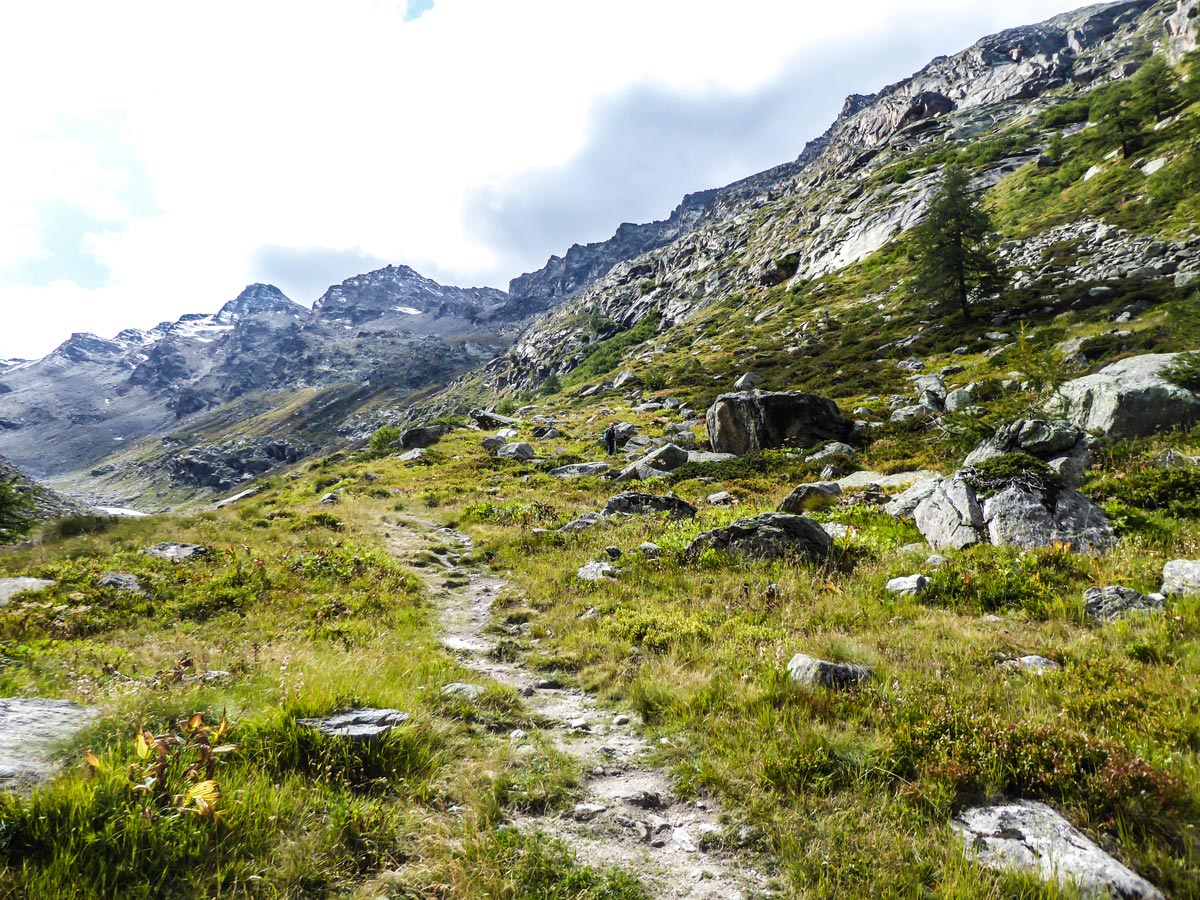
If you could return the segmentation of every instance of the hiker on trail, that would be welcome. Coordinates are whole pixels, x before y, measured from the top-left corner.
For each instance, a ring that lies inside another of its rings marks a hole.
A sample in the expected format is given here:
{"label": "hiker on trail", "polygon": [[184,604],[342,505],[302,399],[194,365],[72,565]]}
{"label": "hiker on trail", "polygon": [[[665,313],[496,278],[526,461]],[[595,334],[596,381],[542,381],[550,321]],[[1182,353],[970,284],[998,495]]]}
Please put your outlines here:
{"label": "hiker on trail", "polygon": [[605,430],[603,436],[608,455],[613,455],[616,451],[617,423],[613,421]]}

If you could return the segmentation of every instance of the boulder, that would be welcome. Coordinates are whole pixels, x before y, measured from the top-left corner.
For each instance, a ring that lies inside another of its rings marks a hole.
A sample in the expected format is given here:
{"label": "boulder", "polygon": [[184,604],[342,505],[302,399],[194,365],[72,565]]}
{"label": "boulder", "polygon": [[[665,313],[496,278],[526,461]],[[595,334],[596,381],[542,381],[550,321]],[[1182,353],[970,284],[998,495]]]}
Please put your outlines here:
{"label": "boulder", "polygon": [[1166,595],[1178,595],[1191,596],[1200,595],[1200,560],[1174,560],[1169,562],[1164,566],[1163,575],[1164,583],[1160,592]]}
{"label": "boulder", "polygon": [[750,372],[743,375],[735,381],[733,386],[735,391],[744,391],[751,390],[758,387],[762,382],[762,376],[756,373]]}
{"label": "boulder", "polygon": [[1096,374],[1065,382],[1046,406],[1047,413],[1067,419],[1085,430],[1102,433],[1109,438],[1128,438],[1148,435],[1159,431],[1188,426],[1200,420],[1200,400],[1195,393],[1166,381],[1161,374],[1174,360],[1178,354],[1148,354],[1117,361],[1103,368]]}
{"label": "boulder", "polygon": [[952,826],[961,838],[966,855],[985,867],[996,870],[1027,872],[1069,888],[1073,886],[1085,897],[1116,898],[1123,900],[1163,900],[1163,893],[1108,854],[1067,822],[1059,813],[1042,803],[1019,800],[1008,804],[968,809],[952,822]]}
{"label": "boulder", "polygon": [[394,457],[400,462],[411,465],[420,463],[429,464],[426,450],[423,448],[415,448]]}
{"label": "boulder", "polygon": [[368,741],[379,737],[389,732],[410,718],[410,714],[393,709],[360,708],[344,711],[329,716],[300,719],[298,723],[330,736],[344,737],[359,741]]}
{"label": "boulder", "polygon": [[862,665],[826,661],[798,653],[789,661],[788,672],[794,682],[810,686],[834,689],[847,689],[855,686],[870,676],[870,669]]}
{"label": "boulder", "polygon": [[505,439],[497,435],[490,435],[485,437],[481,441],[481,445],[486,451],[491,452],[498,450],[507,443]]}
{"label": "boulder", "polygon": [[536,454],[531,445],[526,442],[514,442],[505,444],[496,451],[496,456],[499,458],[520,461],[528,461],[535,458]]}
{"label": "boulder", "polygon": [[974,545],[984,539],[985,527],[983,511],[973,488],[960,477],[956,476],[936,483],[928,494],[913,510],[913,517],[921,533],[935,550],[960,549]]}
{"label": "boulder", "polygon": [[1027,549],[1061,543],[1078,552],[1090,551],[1105,552],[1117,542],[1111,526],[1101,509],[1075,490],[1063,489],[1054,494],[1013,484],[988,499],[983,503],[983,517],[992,544],[1016,546]]}
{"label": "boulder", "polygon": [[564,525],[557,529],[559,533],[573,533],[585,531],[595,527],[605,521],[603,514],[596,512],[590,512],[582,515],[571,522]]}
{"label": "boulder", "polygon": [[810,447],[826,441],[839,441],[849,437],[852,427],[833,401],[815,395],[799,392],[780,393],[753,390],[720,395],[708,411],[705,419],[713,451],[741,456],[763,449],[787,447]]}
{"label": "boulder", "polygon": [[932,412],[928,406],[919,405],[908,405],[895,409],[889,418],[890,423],[901,424],[910,422],[923,420],[929,417]]}
{"label": "boulder", "polygon": [[696,558],[703,550],[712,549],[752,559],[765,560],[794,557],[817,561],[825,561],[831,551],[833,540],[819,524],[807,517],[777,513],[772,513],[739,520],[728,526],[701,533],[691,542],[685,554],[690,558]]}
{"label": "boulder", "polygon": [[1134,589],[1118,586],[1088,588],[1084,593],[1086,613],[1093,618],[1103,621],[1113,621],[1134,612],[1148,612],[1162,609],[1164,605],[1161,596],[1149,597]]}
{"label": "boulder", "polygon": [[798,485],[780,504],[777,510],[782,513],[797,514],[838,504],[838,499],[842,494],[842,487],[835,482],[815,482]]}
{"label": "boulder", "polygon": [[54,585],[55,581],[28,577],[13,577],[9,578],[0,578],[0,607],[7,605],[15,595],[27,591],[38,591]]}
{"label": "boulder", "polygon": [[427,425],[408,429],[402,432],[399,439],[400,447],[407,450],[422,448],[427,448],[449,433],[450,427],[443,425]]}
{"label": "boulder", "polygon": [[533,438],[537,440],[554,440],[562,437],[562,433],[554,426],[547,425],[534,428],[532,434]]}
{"label": "boulder", "polygon": [[709,505],[720,506],[735,505],[736,499],[729,491],[717,491],[706,496],[706,501]]}
{"label": "boulder", "polygon": [[603,509],[602,515],[622,514],[637,515],[664,513],[675,519],[691,518],[696,515],[697,509],[687,502],[672,496],[665,496],[634,492],[624,492],[610,498]]}
{"label": "boulder", "polygon": [[636,373],[630,370],[624,370],[618,374],[612,383],[613,389],[621,389],[630,385],[640,383],[640,380]]}
{"label": "boulder", "polygon": [[944,402],[944,408],[946,412],[953,413],[964,409],[973,405],[975,401],[972,391],[967,388],[958,388],[947,393]]}
{"label": "boulder", "polygon": [[171,542],[162,542],[143,551],[148,555],[157,558],[165,559],[175,562],[184,561],[209,554],[209,548],[201,545],[183,544]]}
{"label": "boulder", "polygon": [[609,464],[601,462],[591,462],[566,465],[552,469],[548,472],[550,476],[567,479],[571,478],[600,476],[609,472],[611,468]]}

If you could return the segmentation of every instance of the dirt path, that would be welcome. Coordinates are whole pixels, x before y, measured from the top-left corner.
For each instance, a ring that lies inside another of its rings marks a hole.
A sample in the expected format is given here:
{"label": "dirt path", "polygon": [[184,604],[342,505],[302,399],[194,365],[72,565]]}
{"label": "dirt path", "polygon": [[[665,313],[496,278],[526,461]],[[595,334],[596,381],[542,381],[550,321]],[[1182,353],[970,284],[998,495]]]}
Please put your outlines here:
{"label": "dirt path", "polygon": [[[494,644],[485,635],[493,600],[509,586],[504,580],[461,567],[457,558],[472,547],[468,536],[412,518],[395,524],[385,523],[383,529],[391,551],[402,558],[430,552],[435,545],[454,547],[451,552],[436,553],[441,565],[418,568],[441,606],[445,645],[459,655],[465,665],[494,680],[511,686],[524,695],[532,712],[554,725],[548,730],[557,749],[577,759],[585,773],[584,798],[567,816],[520,816],[513,821],[518,827],[550,834],[570,846],[584,864],[601,867],[619,866],[643,879],[659,898],[691,898],[695,900],[739,900],[763,893],[766,879],[758,873],[738,866],[732,858],[704,849],[704,835],[721,831],[716,804],[712,800],[684,801],[675,795],[670,777],[641,761],[647,746],[635,719],[602,710],[587,693],[553,686],[518,663],[497,662],[488,655]],[[443,582],[450,573],[467,576],[465,585],[445,588]]]}

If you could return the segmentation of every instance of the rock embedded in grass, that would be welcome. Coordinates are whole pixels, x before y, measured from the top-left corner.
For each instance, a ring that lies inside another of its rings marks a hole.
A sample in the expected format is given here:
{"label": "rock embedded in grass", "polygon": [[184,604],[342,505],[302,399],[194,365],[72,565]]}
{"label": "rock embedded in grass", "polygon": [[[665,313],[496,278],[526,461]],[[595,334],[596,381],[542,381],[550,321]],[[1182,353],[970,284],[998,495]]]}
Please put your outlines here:
{"label": "rock embedded in grass", "polygon": [[842,494],[842,486],[835,482],[811,482],[799,485],[779,504],[778,511],[782,513],[797,514],[836,505]]}
{"label": "rock embedded in grass", "polygon": [[855,686],[870,676],[871,671],[868,667],[856,664],[832,662],[797,653],[788,663],[788,673],[795,683],[834,689],[847,689]]}
{"label": "rock embedded in grass", "polygon": [[52,754],[57,744],[69,739],[99,715],[97,710],[66,701],[29,698],[0,698],[0,790],[25,790],[49,779],[55,770]]}
{"label": "rock embedded in grass", "polygon": [[1200,560],[1181,560],[1169,561],[1164,567],[1162,593],[1169,596],[1174,595],[1195,596],[1200,594]]}
{"label": "rock embedded in grass", "polygon": [[708,548],[756,560],[770,560],[793,557],[819,562],[828,559],[834,539],[817,523],[807,517],[778,513],[773,513],[739,520],[728,526],[701,533],[687,547],[686,556],[693,559]]}
{"label": "rock embedded in grass", "polygon": [[1008,670],[1025,672],[1031,674],[1041,675],[1051,671],[1056,671],[1062,668],[1059,664],[1045,657],[1034,654],[1006,660],[1000,663],[1001,667]]}
{"label": "rock embedded in grass", "polygon": [[531,445],[526,442],[513,442],[504,444],[496,452],[497,458],[519,461],[529,461],[535,458],[536,454]]}
{"label": "rock embedded in grass", "polygon": [[1108,854],[1075,828],[1056,811],[1042,803],[1020,800],[1009,804],[969,809],[954,820],[952,826],[961,838],[966,855],[992,870],[1030,872],[1045,881],[1076,888],[1084,897],[1129,900],[1163,900],[1163,894],[1151,884]]}
{"label": "rock embedded in grass", "polygon": [[136,575],[125,573],[105,572],[97,582],[100,587],[109,587],[139,595],[145,595],[145,591]]}
{"label": "rock embedded in grass", "polygon": [[440,691],[443,696],[456,696],[463,697],[469,700],[476,700],[484,693],[485,688],[479,684],[455,682],[445,685]]}
{"label": "rock embedded in grass", "polygon": [[336,713],[329,716],[300,719],[298,723],[329,736],[345,737],[354,740],[365,741],[377,738],[389,732],[410,718],[410,714],[394,709],[360,708]]}
{"label": "rock embedded in grass", "polygon": [[886,590],[890,593],[905,596],[918,596],[926,590],[930,582],[928,577],[922,574],[914,574],[909,576],[893,578],[886,583]]}
{"label": "rock embedded in grass", "polygon": [[636,492],[624,492],[611,497],[606,503],[601,514],[606,516],[616,514],[639,515],[665,513],[674,519],[693,518],[698,512],[694,506],[676,497],[668,495],[658,495]]}
{"label": "rock embedded in grass", "polygon": [[26,577],[0,578],[0,607],[6,605],[15,595],[27,591],[38,591],[52,586],[56,583],[50,580]]}
{"label": "rock embedded in grass", "polygon": [[607,463],[601,462],[591,462],[566,465],[552,469],[547,474],[553,477],[562,478],[596,477],[605,474],[611,470],[611,466]]}
{"label": "rock embedded in grass", "polygon": [[[201,556],[207,555],[210,551],[208,547],[200,545],[169,542],[163,542],[146,549],[144,554],[157,558],[165,559],[174,562],[186,561]],[[323,497],[321,502],[325,502]]]}
{"label": "rock embedded in grass", "polygon": [[1085,590],[1084,595],[1086,612],[1090,617],[1103,621],[1113,621],[1133,613],[1159,611],[1164,605],[1162,598],[1157,596],[1148,596],[1130,588],[1118,586],[1107,587],[1092,587]]}
{"label": "rock embedded in grass", "polygon": [[579,580],[595,582],[617,577],[617,571],[610,563],[598,561],[590,561],[578,569],[576,576]]}

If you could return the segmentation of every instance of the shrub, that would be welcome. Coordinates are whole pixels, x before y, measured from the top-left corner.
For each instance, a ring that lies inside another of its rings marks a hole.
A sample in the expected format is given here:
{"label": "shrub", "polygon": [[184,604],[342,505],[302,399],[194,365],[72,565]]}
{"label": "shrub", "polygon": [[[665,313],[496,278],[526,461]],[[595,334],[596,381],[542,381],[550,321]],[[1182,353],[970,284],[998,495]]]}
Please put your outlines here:
{"label": "shrub", "polygon": [[1193,352],[1179,355],[1163,372],[1163,376],[1167,381],[1194,392],[1200,392],[1200,353]]}
{"label": "shrub", "polygon": [[381,453],[386,451],[392,447],[400,438],[401,432],[399,428],[395,426],[382,426],[373,433],[370,439],[369,446],[370,450],[375,453]]}
{"label": "shrub", "polygon": [[78,514],[62,517],[47,524],[44,530],[44,535],[49,538],[62,539],[84,535],[97,534],[105,531],[114,526],[118,521],[117,517],[89,514]]}

